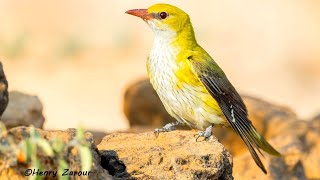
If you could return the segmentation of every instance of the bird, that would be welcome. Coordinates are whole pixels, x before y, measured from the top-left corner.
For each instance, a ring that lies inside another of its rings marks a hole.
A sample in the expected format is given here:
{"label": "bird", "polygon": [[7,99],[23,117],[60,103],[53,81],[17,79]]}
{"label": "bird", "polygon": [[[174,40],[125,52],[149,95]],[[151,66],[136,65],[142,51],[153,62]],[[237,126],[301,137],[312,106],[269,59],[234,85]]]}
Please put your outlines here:
{"label": "bird", "polygon": [[189,15],[179,8],[169,4],[155,4],[146,9],[132,9],[125,12],[128,14],[139,17],[146,22],[152,30],[154,35],[153,44],[146,62],[147,72],[151,83],[168,113],[178,121],[166,124],[164,127],[155,129],[155,133],[166,132],[176,130],[176,126],[181,125],[187,125],[194,129],[198,129],[197,138],[202,137],[206,140],[212,136],[212,132],[213,126],[220,126],[233,129],[240,137],[243,140],[255,162],[266,175],[267,173],[266,169],[260,159],[258,153],[263,156],[261,150],[271,155],[280,156],[279,152],[269,144],[263,136],[259,134],[248,117],[248,111],[241,97],[229,80],[223,71],[209,54],[197,43],[194,30]]}

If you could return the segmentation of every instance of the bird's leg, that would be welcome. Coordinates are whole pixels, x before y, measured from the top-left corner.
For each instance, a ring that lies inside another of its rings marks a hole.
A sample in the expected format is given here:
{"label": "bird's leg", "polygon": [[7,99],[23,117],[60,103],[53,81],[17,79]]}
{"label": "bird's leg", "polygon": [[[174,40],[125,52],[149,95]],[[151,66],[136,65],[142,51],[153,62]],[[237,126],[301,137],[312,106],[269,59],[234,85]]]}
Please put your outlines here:
{"label": "bird's leg", "polygon": [[201,131],[199,132],[195,135],[196,139],[197,142],[198,140],[198,138],[203,137],[204,137],[204,140],[208,140],[209,138],[210,136],[211,138],[213,125],[209,125],[211,126],[207,127],[205,131]]}
{"label": "bird's leg", "polygon": [[154,131],[156,137],[158,137],[159,133],[162,132],[168,132],[176,130],[176,126],[179,125],[184,125],[184,123],[179,121],[177,121],[175,122],[169,123],[164,126],[161,128],[156,128]]}

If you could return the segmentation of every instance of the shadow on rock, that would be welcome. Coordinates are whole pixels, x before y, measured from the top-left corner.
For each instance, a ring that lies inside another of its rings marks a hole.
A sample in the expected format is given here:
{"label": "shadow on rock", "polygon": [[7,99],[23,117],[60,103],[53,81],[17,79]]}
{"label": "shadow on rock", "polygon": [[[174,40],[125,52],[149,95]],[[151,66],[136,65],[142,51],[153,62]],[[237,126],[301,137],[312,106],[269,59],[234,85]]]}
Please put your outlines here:
{"label": "shadow on rock", "polygon": [[112,150],[102,150],[101,152],[100,150],[101,161],[101,165],[104,169],[108,170],[109,174],[113,176],[114,179],[135,179],[130,176],[130,174],[126,171],[126,167],[124,163],[120,160],[119,159],[117,152]]}

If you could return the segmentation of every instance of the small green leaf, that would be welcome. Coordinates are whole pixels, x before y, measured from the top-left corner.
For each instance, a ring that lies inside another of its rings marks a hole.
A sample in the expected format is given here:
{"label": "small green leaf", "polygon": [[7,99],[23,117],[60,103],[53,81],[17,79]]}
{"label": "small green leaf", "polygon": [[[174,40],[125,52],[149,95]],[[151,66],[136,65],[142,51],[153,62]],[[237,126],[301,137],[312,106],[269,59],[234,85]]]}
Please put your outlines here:
{"label": "small green leaf", "polygon": [[30,161],[31,159],[32,154],[33,152],[33,148],[32,143],[31,143],[29,138],[25,139],[25,140],[21,142],[21,149],[23,153],[24,153],[26,158],[26,162]]}
{"label": "small green leaf", "polygon": [[77,140],[81,142],[82,140],[83,142],[85,132],[83,128],[81,127],[80,126],[77,130],[76,137]]}
{"label": "small green leaf", "polygon": [[42,138],[39,138],[37,141],[38,146],[43,150],[46,154],[47,155],[51,157],[53,157],[54,153],[48,141]]}
{"label": "small green leaf", "polygon": [[30,128],[30,138],[35,139],[39,138],[40,136],[36,129],[35,129],[33,125],[31,125]]}
{"label": "small green leaf", "polygon": [[53,150],[58,153],[62,151],[64,147],[64,142],[60,139],[62,138],[56,137],[55,136],[51,142],[52,146],[52,148]]}
{"label": "small green leaf", "polygon": [[90,148],[85,146],[79,146],[80,155],[81,161],[81,165],[82,171],[89,171],[91,170],[92,162],[92,154]]}
{"label": "small green leaf", "polygon": [[70,176],[62,176],[62,175],[66,168],[67,169],[68,169],[68,165],[65,160],[61,159],[60,158],[58,162],[59,166],[58,169],[59,179],[62,180],[66,180],[70,179],[68,177]]}
{"label": "small green leaf", "polygon": [[[41,168],[41,165],[39,160],[37,159],[32,159],[32,168],[30,169],[35,169],[36,171],[39,170],[40,172]],[[40,180],[41,178],[41,176],[35,175],[29,177],[30,179],[31,180]]]}

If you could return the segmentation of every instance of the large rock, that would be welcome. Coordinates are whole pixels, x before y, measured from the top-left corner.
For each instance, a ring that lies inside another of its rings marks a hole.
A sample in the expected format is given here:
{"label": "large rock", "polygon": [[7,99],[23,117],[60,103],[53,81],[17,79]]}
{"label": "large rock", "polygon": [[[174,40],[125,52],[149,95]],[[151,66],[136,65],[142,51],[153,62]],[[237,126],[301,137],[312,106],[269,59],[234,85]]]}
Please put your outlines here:
{"label": "large rock", "polygon": [[212,137],[209,141],[204,141],[196,142],[194,136],[195,132],[187,131],[173,131],[175,132],[161,133],[157,139],[152,132],[137,134],[133,134],[117,133],[106,136],[98,146],[101,153],[107,156],[115,156],[126,165],[128,174],[127,178],[148,179],[232,179],[232,159],[230,153],[225,149],[223,145],[218,142],[216,138]]}
{"label": "large rock", "polygon": [[315,129],[319,129],[320,131],[320,114],[319,114],[313,118],[310,123],[312,124],[310,126]]}
{"label": "large rock", "polygon": [[259,170],[252,159],[249,153],[235,157],[234,160],[234,173],[235,179],[246,177],[246,179],[297,179],[301,180],[308,179],[320,179],[320,158],[319,154],[320,150],[320,134],[319,129],[314,128],[307,122],[305,122],[307,128],[298,130],[296,127],[292,127],[291,134],[287,131],[283,133],[278,133],[280,134],[269,142],[274,145],[275,148],[281,152],[282,157],[278,158],[278,157],[265,156],[264,162],[265,162],[268,173],[268,175],[265,175],[261,172]]}
{"label": "large rock", "polygon": [[11,128],[19,126],[27,126],[32,125],[35,127],[39,128],[43,128],[43,126],[45,119],[43,115],[43,107],[41,102],[37,96],[28,95],[17,91],[13,91],[9,93],[9,95],[10,101],[7,108],[3,114],[1,119],[4,124],[5,124],[7,128]]}
{"label": "large rock", "polygon": [[300,161],[303,151],[303,144],[299,139],[288,136],[283,136],[285,137],[280,137],[270,142],[274,145],[274,147],[280,151],[283,157],[274,157],[267,155],[262,160],[268,172],[267,175],[260,171],[260,170],[256,165],[251,156],[250,153],[246,153],[243,155],[238,156],[234,158],[234,173],[235,179],[240,179],[244,177],[247,179],[260,179],[264,180],[281,179],[287,180],[292,179],[297,179],[301,180],[306,179],[305,173],[304,172],[304,168]]}
{"label": "large rock", "polygon": [[[0,174],[0,179],[28,179],[28,177],[24,175],[25,170],[32,167],[28,164],[18,163],[14,161],[8,162],[12,157],[8,155],[0,155],[0,163],[1,167]],[[85,133],[85,139],[90,145],[93,161],[91,169],[92,173],[90,173],[89,178],[92,179],[112,179],[112,177],[101,165],[101,160],[100,155],[95,145],[94,146],[93,138],[91,133]],[[12,147],[13,145],[12,143],[17,144],[22,140],[29,137],[30,128],[24,127],[17,127],[9,130],[5,136],[0,136],[1,142],[2,147],[9,147],[2,143],[6,142],[10,143]],[[52,139],[57,137],[61,139],[64,143],[68,143],[74,139],[76,135],[76,129],[70,129],[63,131],[48,131],[37,129],[41,137],[42,137],[50,141]],[[81,170],[81,160],[78,153],[77,149],[71,147],[64,150],[61,155],[65,159],[68,164],[68,168],[73,171],[77,171]],[[57,157],[50,158],[41,151],[37,151],[37,156],[40,161],[43,170],[47,170],[56,171],[58,166],[58,162]],[[82,179],[85,177],[77,176],[70,176],[71,179]],[[53,177],[49,175],[48,179],[53,179]]]}
{"label": "large rock", "polygon": [[300,135],[303,133],[300,133],[299,139],[301,139],[304,144],[305,150],[304,148],[303,154],[302,161],[306,171],[306,175],[308,179],[320,179],[320,153],[319,155],[320,149],[320,116],[317,116],[319,117],[314,119],[309,123],[308,121],[309,128],[305,131],[304,135]]}
{"label": "large rock", "polygon": [[0,61],[0,120],[1,118],[1,117],[7,106],[9,100],[8,93],[8,82],[7,80],[4,72],[2,63]]}

